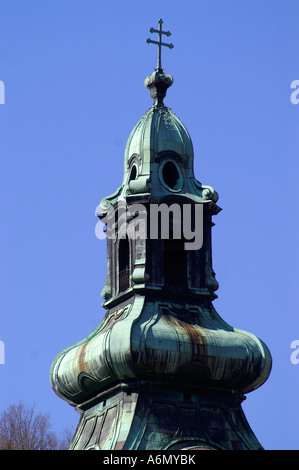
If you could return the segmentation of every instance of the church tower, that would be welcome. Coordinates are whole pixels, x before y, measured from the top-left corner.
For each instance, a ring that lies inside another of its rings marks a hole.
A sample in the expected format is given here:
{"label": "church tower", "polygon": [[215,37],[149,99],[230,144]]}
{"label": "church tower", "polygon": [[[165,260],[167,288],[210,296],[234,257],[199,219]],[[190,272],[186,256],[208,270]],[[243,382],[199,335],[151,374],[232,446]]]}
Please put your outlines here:
{"label": "church tower", "polygon": [[130,133],[125,150],[123,183],[115,193],[103,199],[95,212],[106,227],[107,243],[107,275],[102,294],[106,314],[97,328],[85,339],[61,352],[53,362],[50,373],[51,386],[58,396],[76,408],[81,416],[70,449],[129,450],[182,450],[192,449],[253,450],[262,448],[247,422],[241,406],[246,394],[261,386],[269,377],[271,366],[271,356],[266,345],[252,334],[229,325],[220,317],[213,306],[218,286],[212,264],[211,230],[214,224],[211,219],[220,211],[217,192],[210,186],[201,184],[195,177],[193,167],[193,145],[188,131],[172,110],[164,104],[167,89],[174,83],[172,77],[164,72],[161,63],[161,47],[174,47],[162,41],[163,35],[170,36],[169,32],[162,31],[162,20],[158,20],[159,28],[149,30],[158,35],[158,41],[146,40],[158,45],[158,64],[154,72],[144,80],[154,102]]}

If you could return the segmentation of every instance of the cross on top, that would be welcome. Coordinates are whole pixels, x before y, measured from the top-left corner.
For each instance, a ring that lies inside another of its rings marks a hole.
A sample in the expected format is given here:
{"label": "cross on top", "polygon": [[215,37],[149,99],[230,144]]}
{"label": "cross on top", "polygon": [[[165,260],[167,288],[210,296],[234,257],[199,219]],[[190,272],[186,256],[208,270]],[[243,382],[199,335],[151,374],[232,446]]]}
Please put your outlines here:
{"label": "cross on top", "polygon": [[165,32],[166,31],[162,31],[162,26],[163,22],[160,18],[158,22],[159,26],[159,30],[152,28],[149,31],[152,33],[158,33],[159,37],[158,41],[154,41],[149,38],[145,40],[147,41],[145,42],[158,45],[158,61],[156,70],[159,72],[163,72],[163,70],[161,64],[161,50],[162,46],[165,46],[171,49],[175,46],[171,43],[169,44],[162,42],[162,35],[170,36],[171,34],[169,31]]}

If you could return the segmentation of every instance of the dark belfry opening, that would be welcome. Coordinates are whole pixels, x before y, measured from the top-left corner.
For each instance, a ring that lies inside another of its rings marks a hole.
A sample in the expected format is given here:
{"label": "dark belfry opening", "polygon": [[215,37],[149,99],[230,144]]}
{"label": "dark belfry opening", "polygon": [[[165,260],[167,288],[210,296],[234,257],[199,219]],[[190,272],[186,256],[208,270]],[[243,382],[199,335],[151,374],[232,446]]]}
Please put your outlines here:
{"label": "dark belfry opening", "polygon": [[130,249],[128,237],[126,235],[126,238],[120,239],[119,246],[119,292],[121,292],[129,288],[129,283],[130,253]]}
{"label": "dark belfry opening", "polygon": [[129,181],[135,180],[137,176],[137,169],[135,165],[133,165],[133,166],[130,173]]}
{"label": "dark belfry opening", "polygon": [[169,188],[174,190],[179,180],[179,174],[177,169],[174,163],[170,161],[165,163],[164,167],[162,172],[164,181]]}
{"label": "dark belfry opening", "polygon": [[171,287],[186,287],[187,285],[186,253],[184,247],[185,239],[173,239],[172,235],[171,233],[169,239],[165,239],[164,242],[163,259],[164,257],[164,285]]}

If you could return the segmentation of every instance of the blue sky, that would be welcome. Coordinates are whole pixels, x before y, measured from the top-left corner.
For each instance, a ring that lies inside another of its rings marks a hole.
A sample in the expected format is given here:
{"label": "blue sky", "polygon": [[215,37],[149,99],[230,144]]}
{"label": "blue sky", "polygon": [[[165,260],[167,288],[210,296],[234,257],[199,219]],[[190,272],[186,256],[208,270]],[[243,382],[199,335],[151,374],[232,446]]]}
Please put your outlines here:
{"label": "blue sky", "polygon": [[55,429],[59,432],[66,426],[76,426],[79,416],[70,406],[58,398],[51,389],[48,376],[51,363],[57,353],[90,334],[104,316],[100,294],[106,274],[106,245],[95,236],[95,209],[101,198],[114,192],[122,183],[124,147],[131,130],[152,102],[142,80],[156,68],[157,47],[145,43],[150,26],[157,27],[158,18],[163,18],[165,30],[171,30],[174,49],[163,51],[162,62],[165,72],[172,74],[174,81],[165,101],[190,131],[195,151],[195,172],[198,180],[215,188],[222,211],[214,218],[213,241],[213,264],[220,287],[214,306],[222,318],[235,327],[249,331],[265,341],[273,355],[273,368],[269,379],[261,388],[247,395],[243,408],[251,427],[266,449],[299,449],[298,407],[299,366],[291,363],[291,342],[299,339],[298,306],[298,194],[299,106],[291,103],[291,82],[299,79],[299,0],[151,0],[106,1],[96,0],[1,0],[0,5],[0,79],[5,85],[5,104],[0,105],[0,200],[1,207],[0,339],[5,345],[5,364],[0,365],[0,411],[21,400],[50,415]]}

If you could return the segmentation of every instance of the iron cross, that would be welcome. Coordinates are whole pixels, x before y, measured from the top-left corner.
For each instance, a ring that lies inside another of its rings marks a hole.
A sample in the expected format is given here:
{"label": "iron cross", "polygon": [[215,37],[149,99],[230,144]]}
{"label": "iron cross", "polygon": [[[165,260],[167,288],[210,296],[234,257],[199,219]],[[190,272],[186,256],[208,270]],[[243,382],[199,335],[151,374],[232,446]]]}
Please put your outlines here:
{"label": "iron cross", "polygon": [[172,32],[166,31],[168,32],[162,31],[162,26],[163,22],[160,18],[158,22],[159,26],[159,30],[152,28],[149,31],[152,33],[158,33],[159,37],[158,41],[154,41],[149,38],[145,40],[147,41],[145,42],[158,45],[158,61],[156,70],[163,73],[163,69],[161,65],[161,46],[165,46],[171,49],[175,46],[174,45],[170,43],[171,44],[163,43],[162,40],[162,35],[170,36]]}

